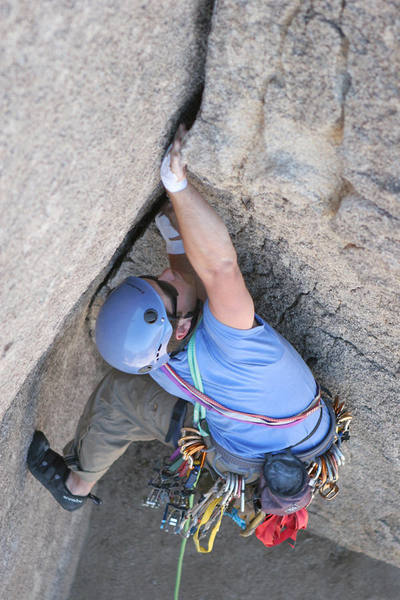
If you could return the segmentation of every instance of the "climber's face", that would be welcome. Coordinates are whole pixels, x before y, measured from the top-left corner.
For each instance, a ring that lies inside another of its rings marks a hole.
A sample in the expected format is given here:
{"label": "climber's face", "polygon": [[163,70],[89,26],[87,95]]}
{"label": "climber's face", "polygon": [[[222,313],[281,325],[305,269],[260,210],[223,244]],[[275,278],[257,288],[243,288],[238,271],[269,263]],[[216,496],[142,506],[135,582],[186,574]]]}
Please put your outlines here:
{"label": "climber's face", "polygon": [[[167,314],[172,317],[178,317],[178,322],[176,327],[174,327],[174,335],[177,340],[181,340],[186,336],[190,329],[192,318],[190,314],[195,310],[197,302],[196,289],[194,285],[186,281],[180,273],[169,268],[167,268],[158,276],[156,280],[150,279],[145,279],[155,289],[160,296],[166,308]],[[176,301],[176,316],[174,313],[174,293],[168,293],[168,289],[165,285],[161,287],[157,280],[161,281],[171,286],[177,292]]]}

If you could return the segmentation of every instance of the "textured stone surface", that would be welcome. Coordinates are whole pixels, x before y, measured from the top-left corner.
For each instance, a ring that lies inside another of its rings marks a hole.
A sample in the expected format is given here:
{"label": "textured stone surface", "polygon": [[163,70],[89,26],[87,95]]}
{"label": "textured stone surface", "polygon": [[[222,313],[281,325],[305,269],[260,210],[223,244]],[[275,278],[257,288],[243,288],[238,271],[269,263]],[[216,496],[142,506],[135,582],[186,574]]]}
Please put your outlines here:
{"label": "textured stone surface", "polygon": [[158,166],[163,150],[185,104],[201,86],[205,34],[208,22],[208,0],[194,2],[107,0],[85,2],[72,0],[57,3],[41,0],[33,4],[25,2],[5,2],[1,4],[1,44],[3,49],[1,66],[2,124],[0,129],[2,234],[1,239],[1,339],[0,418],[28,375],[62,327],[63,320],[99,273],[108,263],[142,208],[148,203],[159,185]]}
{"label": "textured stone surface", "polygon": [[[207,50],[206,79],[202,107],[185,149],[192,177],[226,220],[258,311],[289,339],[303,355],[322,384],[347,401],[356,418],[340,481],[341,493],[333,504],[316,501],[311,508],[310,532],[387,562],[399,565],[398,500],[394,485],[398,478],[398,416],[399,209],[399,2],[345,1],[294,2],[219,0],[216,4]],[[1,582],[7,600],[64,600],[78,555],[89,512],[66,515],[25,471],[25,454],[34,426],[42,427],[59,450],[72,432],[86,397],[103,370],[88,336],[85,319],[90,298],[107,273],[107,288],[116,284],[123,275],[163,270],[162,242],[151,227],[128,255],[120,272],[110,271],[110,260],[126,234],[158,193],[158,161],[187,101],[200,89],[210,2],[130,2],[122,0],[41,2],[2,3],[2,77],[5,122],[0,133],[2,147],[1,332],[1,486]],[[115,573],[121,551],[128,564],[156,572],[173,542],[142,539],[143,529],[132,530],[137,555],[127,546],[120,550],[117,534],[108,547],[105,598],[119,585]],[[329,591],[346,564],[362,564],[385,584],[397,572],[332,547],[331,554],[336,561]],[[228,577],[233,596],[247,577],[241,559]],[[311,538],[309,565],[330,545]],[[368,594],[368,586],[356,588],[354,572],[345,572],[358,594]],[[111,476],[104,484],[111,499],[118,494]],[[391,586],[370,598],[391,598]],[[92,322],[105,288],[92,304]],[[287,564],[282,551],[275,566],[278,571]],[[215,553],[209,562],[218,572],[227,561],[214,562]],[[100,557],[105,541],[92,541]],[[255,547],[251,539],[237,553]],[[217,597],[227,597],[222,583]],[[136,558],[143,551],[146,565]],[[121,504],[129,503],[122,490]],[[241,572],[237,586],[233,575]]]}
{"label": "textured stone surface", "polygon": [[1,597],[10,600],[64,600],[79,554],[90,509],[71,515],[63,511],[25,469],[26,451],[35,427],[43,428],[58,451],[71,436],[86,399],[104,368],[88,336],[84,323],[88,304],[123,239],[159,192],[159,160],[188,101],[202,89],[204,44],[210,15],[210,2],[101,0],[97,1],[66,0],[58,3],[41,0],[34,3],[6,1],[0,4],[2,56],[0,74],[2,96],[1,155],[1,259],[0,422],[1,556],[0,563]]}
{"label": "textured stone surface", "polygon": [[[399,99],[394,65],[399,65],[400,50],[393,32],[400,21],[394,5],[371,7],[358,3],[302,3],[244,2],[229,0],[217,4],[208,45],[205,87],[201,111],[189,136],[185,152],[195,182],[225,219],[232,234],[246,280],[255,299],[257,311],[290,340],[307,361],[322,385],[345,400],[354,414],[353,437],[347,449],[348,461],[340,476],[341,495],[331,504],[318,499],[311,507],[310,531],[372,556],[399,565],[398,500],[392,489],[399,473],[398,395],[399,283],[400,270],[398,193],[394,164],[400,164],[399,146],[388,142],[400,134]],[[138,274],[157,245],[157,237],[149,230],[109,285],[114,286],[129,273]],[[361,49],[359,28],[365,26],[370,35]],[[378,108],[391,93],[390,109],[380,115]],[[150,263],[156,273],[162,271],[158,252]],[[377,169],[383,183],[379,189],[374,173]],[[377,92],[366,95],[370,85]],[[380,17],[373,25],[377,9]]]}
{"label": "textured stone surface", "polygon": [[73,514],[64,511],[26,469],[26,453],[34,428],[39,428],[46,433],[53,448],[60,452],[64,444],[72,437],[78,417],[90,392],[101,377],[104,365],[89,339],[84,320],[90,296],[86,295],[75,317],[68,322],[63,335],[56,342],[46,358],[29,378],[5,415],[0,428],[0,475],[1,489],[0,522],[0,561],[1,597],[8,600],[64,600],[67,595],[79,557],[83,538],[87,528],[90,511],[89,505]]}
{"label": "textured stone surface", "polygon": [[[390,565],[350,551],[331,540],[323,539],[303,532],[299,535],[294,551],[287,544],[268,550],[254,537],[246,539],[239,536],[239,528],[225,516],[211,555],[197,554],[192,539],[187,544],[184,558],[180,598],[202,600],[237,600],[241,598],[280,600],[305,600],[311,598],[318,600],[348,600],[355,598],[365,600],[397,600],[400,581],[400,570]],[[68,600],[124,600],[136,597],[145,600],[172,598],[181,538],[159,531],[162,512],[141,506],[155,456],[159,453],[164,454],[166,448],[157,442],[132,445],[125,456],[113,466],[98,486],[98,492],[105,502],[99,511],[93,508],[89,531]]]}
{"label": "textured stone surface", "polygon": [[400,134],[398,71],[400,63],[398,3],[370,2],[255,2],[219,1],[210,36],[202,110],[189,137],[185,153],[192,173],[209,186],[203,188],[230,225],[247,280],[255,298],[258,311],[277,327],[304,356],[323,385],[346,400],[355,415],[349,463],[343,473],[341,496],[332,504],[315,504],[311,509],[311,529],[354,549],[399,565],[398,504],[393,488],[399,471],[398,395],[399,283],[399,194],[398,165],[400,161],[398,138]]}

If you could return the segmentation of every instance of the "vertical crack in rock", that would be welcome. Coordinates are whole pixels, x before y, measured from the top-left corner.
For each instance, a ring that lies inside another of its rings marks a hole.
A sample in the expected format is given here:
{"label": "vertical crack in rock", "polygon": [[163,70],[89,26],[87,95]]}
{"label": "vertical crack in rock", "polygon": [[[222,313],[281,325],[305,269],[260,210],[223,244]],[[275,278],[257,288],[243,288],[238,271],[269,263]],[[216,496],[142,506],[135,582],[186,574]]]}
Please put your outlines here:
{"label": "vertical crack in rock", "polygon": [[[343,140],[344,127],[345,123],[345,106],[346,98],[351,86],[351,77],[348,71],[349,40],[343,32],[342,25],[330,20],[324,20],[329,24],[338,32],[341,40],[340,52],[338,56],[336,71],[337,85],[336,93],[341,107],[341,113],[337,122],[331,132],[331,140],[336,144],[341,144]],[[343,15],[344,7],[342,7],[342,11],[340,17],[340,21]]]}
{"label": "vertical crack in rock", "polygon": [[166,200],[166,196],[164,192],[160,192],[160,188],[159,185],[149,200],[150,207],[145,213],[127,234],[115,253],[110,262],[110,267],[105,277],[99,284],[93,295],[92,299],[89,305],[89,311],[92,306],[101,289],[103,289],[118,270],[124,260],[126,255],[138,239],[142,236],[153,219],[159,210],[162,204]]}
{"label": "vertical crack in rock", "polygon": [[[285,70],[283,64],[283,52],[286,39],[290,28],[294,20],[297,16],[302,8],[302,4],[300,0],[299,0],[296,6],[291,10],[289,14],[284,20],[282,26],[282,30],[279,47],[278,54],[278,60],[279,70],[283,79]],[[283,84],[283,81],[280,83]]]}
{"label": "vertical crack in rock", "polygon": [[[211,29],[215,0],[203,0],[198,3],[198,9],[196,21],[197,36],[195,58],[192,65],[196,70],[195,84],[188,80],[187,87],[189,91],[187,100],[177,110],[170,120],[171,124],[166,149],[172,140],[178,125],[183,122],[190,129],[195,121],[200,110],[204,90],[207,50],[208,40]],[[137,241],[141,238],[167,198],[165,193],[159,185],[154,191],[147,203],[150,208],[140,217],[138,221],[126,235],[110,262],[110,269],[95,291],[89,306],[89,312],[100,292],[119,270],[127,254]]]}
{"label": "vertical crack in rock", "polygon": [[210,34],[215,4],[216,0],[202,0],[198,5],[198,10],[195,22],[195,27],[197,31],[195,58],[193,62],[193,70],[196,74],[195,83],[193,87],[192,80],[188,81],[188,89],[194,88],[192,92],[184,103],[176,112],[174,116],[171,120],[173,125],[170,134],[170,144],[178,124],[184,122],[189,130],[196,120],[201,105],[205,82],[206,60],[207,56],[208,40]]}

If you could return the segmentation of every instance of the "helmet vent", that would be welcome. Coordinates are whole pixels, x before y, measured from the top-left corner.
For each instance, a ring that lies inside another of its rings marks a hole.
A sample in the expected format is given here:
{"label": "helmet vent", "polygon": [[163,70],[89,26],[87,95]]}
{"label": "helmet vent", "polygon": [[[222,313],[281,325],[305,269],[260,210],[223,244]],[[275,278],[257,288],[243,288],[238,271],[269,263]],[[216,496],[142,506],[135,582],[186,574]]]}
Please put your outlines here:
{"label": "helmet vent", "polygon": [[145,366],[139,369],[138,372],[139,374],[143,374],[149,372],[152,368],[152,366],[150,365],[146,366]]}
{"label": "helmet vent", "polygon": [[156,360],[158,360],[160,355],[160,351],[162,346],[162,344],[160,344],[157,350],[156,356]]}
{"label": "helmet vent", "polygon": [[157,311],[153,309],[147,309],[144,314],[144,321],[150,324],[154,323],[157,321],[158,315]]}

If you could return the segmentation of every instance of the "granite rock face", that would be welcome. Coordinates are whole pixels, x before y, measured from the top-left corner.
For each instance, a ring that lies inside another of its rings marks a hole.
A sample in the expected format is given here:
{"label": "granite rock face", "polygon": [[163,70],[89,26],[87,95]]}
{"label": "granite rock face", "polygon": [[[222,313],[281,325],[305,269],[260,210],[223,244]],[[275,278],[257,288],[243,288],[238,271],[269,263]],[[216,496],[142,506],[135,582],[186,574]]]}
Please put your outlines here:
{"label": "granite rock face", "polygon": [[127,275],[161,270],[166,262],[161,241],[152,225],[128,253],[118,270],[123,239],[135,240],[136,226],[160,192],[158,169],[160,158],[179,120],[201,91],[207,54],[202,105],[185,147],[191,178],[226,220],[258,312],[294,344],[324,386],[344,399],[354,414],[353,434],[340,480],[341,495],[331,504],[318,500],[311,505],[310,531],[373,557],[400,565],[397,484],[398,474],[399,242],[400,149],[399,90],[399,2],[324,1],[220,0],[215,3],[210,36],[208,30],[212,2],[128,2],[124,0],[41,2],[30,5],[5,2],[1,7],[4,49],[1,75],[5,122],[0,134],[3,149],[1,197],[3,221],[1,271],[2,283],[1,399],[2,531],[2,583],[8,599],[64,599],[88,519],[78,511],[71,521],[25,471],[25,453],[34,427],[42,427],[58,450],[68,440],[89,392],[105,370],[88,336],[86,316],[92,325],[105,293]]}
{"label": "granite rock face", "polygon": [[3,150],[1,173],[2,234],[1,239],[1,389],[0,412],[2,416],[29,373],[63,327],[63,321],[93,281],[106,266],[137,218],[159,190],[159,163],[167,143],[187,102],[201,90],[210,5],[208,0],[194,2],[106,0],[85,2],[72,0],[56,3],[41,0],[33,4],[5,2],[1,5],[1,44],[3,49],[1,68],[2,107],[1,146]]}
{"label": "granite rock face", "polygon": [[[398,395],[399,283],[399,188],[395,166],[400,164],[398,138],[400,134],[399,99],[396,65],[400,66],[400,50],[397,44],[399,20],[395,7],[366,7],[364,3],[284,3],[226,1],[217,3],[208,44],[206,80],[201,110],[187,139],[185,154],[193,180],[224,218],[232,234],[246,280],[256,302],[257,311],[290,340],[307,361],[322,385],[345,401],[355,416],[352,440],[347,447],[348,461],[341,474],[341,493],[332,504],[318,499],[311,507],[311,531],[379,559],[400,565],[397,499],[392,490],[399,471]],[[154,273],[162,270],[156,234],[150,229],[129,254],[121,269],[108,284],[113,287],[127,275],[140,273],[152,247]]]}
{"label": "granite rock face", "polygon": [[88,526],[91,504],[72,514],[64,511],[26,469],[26,451],[35,427],[45,432],[53,448],[61,454],[64,444],[72,438],[77,420],[89,395],[107,368],[90,341],[85,323],[85,317],[90,297],[86,296],[78,307],[76,314],[66,322],[63,334],[56,342],[47,356],[27,380],[3,419],[0,428],[0,475],[2,500],[0,511],[0,568],[2,587],[2,598],[9,600],[64,600],[68,594]]}
{"label": "granite rock face", "polygon": [[89,507],[71,515],[63,511],[25,469],[26,453],[34,428],[42,429],[58,452],[71,436],[89,394],[105,368],[88,336],[85,320],[90,299],[113,263],[123,240],[160,192],[159,163],[170,138],[187,106],[202,91],[204,59],[211,9],[209,0],[191,2],[106,0],[95,1],[67,0],[55,3],[41,0],[34,3],[4,1],[0,6],[2,56],[0,74],[2,98],[1,155],[1,258],[0,427],[1,483],[0,532],[2,597],[12,600],[63,600],[66,596],[88,522]]}
{"label": "granite rock face", "polygon": [[400,5],[396,2],[247,2],[228,0],[219,2],[209,39],[204,96],[201,111],[187,141],[185,152],[189,168],[229,224],[248,283],[256,301],[257,309],[297,347],[323,385],[346,401],[355,415],[349,460],[341,478],[341,495],[333,502],[312,504],[310,529],[354,549],[399,565],[398,503],[394,488],[399,472],[398,452],[399,384],[399,237],[400,91],[398,77],[400,62]]}

